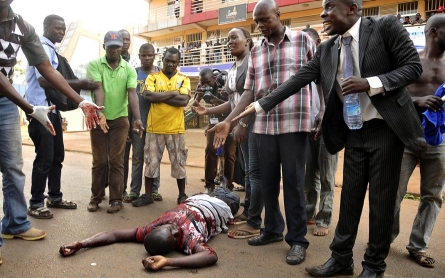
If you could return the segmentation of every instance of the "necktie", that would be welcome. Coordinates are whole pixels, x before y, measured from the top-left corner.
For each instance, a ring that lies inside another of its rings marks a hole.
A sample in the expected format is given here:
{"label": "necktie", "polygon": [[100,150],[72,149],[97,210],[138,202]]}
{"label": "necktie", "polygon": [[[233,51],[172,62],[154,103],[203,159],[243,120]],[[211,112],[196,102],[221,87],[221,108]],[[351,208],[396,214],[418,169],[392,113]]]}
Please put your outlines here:
{"label": "necktie", "polygon": [[[362,126],[362,121],[359,95],[356,93],[344,96],[343,105],[343,112],[344,120],[350,129],[360,129]],[[352,40],[352,36],[342,37],[343,46],[344,45],[343,49],[345,52],[345,57],[343,75],[343,79],[354,75],[354,71],[353,67],[354,65],[353,56],[350,44]]]}

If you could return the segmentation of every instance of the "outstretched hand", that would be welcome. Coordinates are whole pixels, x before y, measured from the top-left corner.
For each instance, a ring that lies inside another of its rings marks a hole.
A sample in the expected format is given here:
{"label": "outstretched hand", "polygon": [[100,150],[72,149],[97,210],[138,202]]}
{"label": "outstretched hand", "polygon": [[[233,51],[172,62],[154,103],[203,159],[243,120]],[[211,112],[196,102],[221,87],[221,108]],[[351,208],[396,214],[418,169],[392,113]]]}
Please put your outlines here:
{"label": "outstretched hand", "polygon": [[208,132],[215,132],[213,144],[214,148],[217,149],[222,145],[224,145],[227,137],[229,134],[231,125],[228,122],[222,121],[207,131]]}
{"label": "outstretched hand", "polygon": [[48,117],[48,113],[53,110],[55,109],[55,105],[53,105],[49,107],[43,106],[34,106],[33,109],[33,113],[29,114],[31,116],[37,120],[55,137],[56,133],[53,126]]}
{"label": "outstretched hand", "polygon": [[233,119],[232,118],[232,122],[238,121],[239,120],[244,117],[248,115],[256,113],[254,103],[252,103],[246,107],[244,111]]}
{"label": "outstretched hand", "polygon": [[83,101],[79,103],[78,107],[81,108],[86,117],[86,123],[87,129],[91,130],[92,128],[96,128],[96,124],[97,126],[99,124],[99,120],[96,113],[97,110],[102,110],[105,108],[102,106],[100,107],[93,103],[86,100],[83,100]]}
{"label": "outstretched hand", "polygon": [[201,115],[205,115],[207,111],[207,109],[203,106],[200,104],[198,100],[195,100],[195,102],[190,107],[193,112],[196,113],[201,116]]}
{"label": "outstretched hand", "polygon": [[144,258],[142,259],[142,263],[145,269],[146,269],[155,270],[153,271],[159,270],[167,266],[168,261],[166,257],[162,256],[151,256],[153,257]]}
{"label": "outstretched hand", "polygon": [[82,248],[82,244],[79,242],[75,242],[73,243],[60,246],[59,252],[62,256],[66,257],[74,255],[74,254]]}

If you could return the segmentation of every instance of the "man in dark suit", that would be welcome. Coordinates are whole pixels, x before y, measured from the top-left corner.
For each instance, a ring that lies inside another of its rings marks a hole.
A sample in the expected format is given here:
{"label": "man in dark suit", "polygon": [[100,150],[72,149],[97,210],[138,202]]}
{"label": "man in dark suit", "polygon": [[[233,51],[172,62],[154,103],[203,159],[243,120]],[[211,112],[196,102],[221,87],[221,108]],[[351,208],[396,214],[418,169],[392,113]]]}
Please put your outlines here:
{"label": "man in dark suit", "polygon": [[[328,93],[328,102],[322,124],[323,137],[329,153],[335,153],[345,147],[344,173],[339,220],[331,247],[332,257],[323,265],[305,269],[312,275],[321,277],[341,275],[352,275],[354,271],[352,249],[354,245],[368,183],[369,189],[370,222],[369,227],[369,247],[364,255],[363,270],[359,277],[382,277],[386,268],[385,259],[388,254],[391,238],[391,228],[393,220],[389,212],[393,211],[398,185],[404,145],[411,145],[422,133],[420,123],[406,87],[420,76],[422,69],[418,55],[406,30],[397,21],[396,17],[391,16],[379,18],[361,18],[362,0],[323,0],[323,11],[321,15],[326,33],[335,36],[320,45],[314,59],[283,84],[271,93],[248,107],[239,117],[255,112],[268,111],[313,80],[320,82],[324,93]],[[343,119],[343,96],[354,93],[359,93],[363,124],[361,129],[349,130]],[[343,78],[343,69],[345,62],[345,48],[341,37],[352,36],[351,46],[353,61],[354,76]],[[215,146],[224,141],[224,134],[219,134],[217,126],[215,137]]]}

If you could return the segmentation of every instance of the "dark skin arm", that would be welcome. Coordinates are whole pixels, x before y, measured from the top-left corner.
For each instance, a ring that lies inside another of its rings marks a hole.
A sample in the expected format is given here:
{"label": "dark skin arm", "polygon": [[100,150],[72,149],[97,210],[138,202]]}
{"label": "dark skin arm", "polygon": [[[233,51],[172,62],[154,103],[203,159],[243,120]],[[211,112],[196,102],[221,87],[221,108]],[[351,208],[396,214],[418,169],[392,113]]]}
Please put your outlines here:
{"label": "dark skin arm", "polygon": [[154,103],[163,103],[172,98],[180,95],[178,90],[174,90],[174,91],[163,92],[161,93],[148,91],[144,91],[144,97],[147,102]]}
{"label": "dark skin arm", "polygon": [[246,107],[254,100],[254,95],[252,90],[245,90],[241,96],[239,101],[235,108],[227,117],[225,120],[219,123],[212,128],[207,131],[210,132],[215,132],[214,141],[213,145],[216,150],[218,148],[225,143],[226,139],[229,134],[232,120],[238,115],[243,112]]}
{"label": "dark skin arm", "polygon": [[[104,100],[104,93],[102,85],[102,82],[95,82],[97,85],[97,89],[94,90],[94,98],[96,105],[101,106],[103,106]],[[108,133],[108,130],[109,128],[106,121],[107,120],[105,116],[101,112],[97,112],[97,113],[99,120],[99,125],[101,129],[104,133]]]}
{"label": "dark skin arm", "polygon": [[15,104],[19,106],[26,114],[30,114],[33,113],[33,109],[31,105],[18,93],[17,92],[6,77],[2,74],[0,74],[0,89],[1,95],[5,96],[6,97]]}
{"label": "dark skin arm", "polygon": [[190,96],[185,94],[181,94],[181,95],[176,96],[172,98],[171,98],[164,102],[165,103],[175,107],[183,107],[187,106],[188,103],[190,99]]}
{"label": "dark skin arm", "polygon": [[156,271],[161,269],[167,266],[175,267],[192,268],[199,268],[213,265],[217,262],[218,258],[216,254],[213,250],[209,250],[199,245],[195,250],[196,253],[188,256],[173,258],[169,258],[162,256],[154,256],[142,259],[142,263],[144,268]]}
{"label": "dark skin arm", "polygon": [[[87,79],[81,79],[79,80],[66,80],[72,89],[77,90],[94,90],[97,88],[97,84],[91,80]],[[41,77],[38,80],[40,86],[45,89],[54,89],[54,88],[45,78]]]}
{"label": "dark skin arm", "polygon": [[83,248],[87,248],[103,246],[108,245],[119,242],[136,242],[135,233],[136,235],[136,229],[125,229],[123,230],[116,230],[104,232],[99,233],[89,238],[83,240],[79,242],[74,242],[70,244],[67,244],[60,246],[59,252],[62,256],[66,257],[74,255],[78,251]]}
{"label": "dark skin arm", "polygon": [[135,88],[129,88],[128,91],[128,101],[129,105],[128,106],[132,116],[134,117],[133,128],[133,132],[139,134],[139,137],[142,138],[144,129],[141,119],[139,107],[139,102],[137,94]]}
{"label": "dark skin arm", "polygon": [[427,109],[429,109],[435,112],[441,110],[442,108],[443,101],[440,97],[432,95],[427,95],[429,96],[415,97],[411,97],[414,104],[415,105],[422,108]]}
{"label": "dark skin arm", "polygon": [[313,128],[317,133],[315,135],[314,139],[317,140],[322,134],[321,126],[325,110],[325,105],[323,93],[322,88],[320,84],[316,84],[318,95],[318,96],[320,100],[320,110],[318,114],[316,115]]}

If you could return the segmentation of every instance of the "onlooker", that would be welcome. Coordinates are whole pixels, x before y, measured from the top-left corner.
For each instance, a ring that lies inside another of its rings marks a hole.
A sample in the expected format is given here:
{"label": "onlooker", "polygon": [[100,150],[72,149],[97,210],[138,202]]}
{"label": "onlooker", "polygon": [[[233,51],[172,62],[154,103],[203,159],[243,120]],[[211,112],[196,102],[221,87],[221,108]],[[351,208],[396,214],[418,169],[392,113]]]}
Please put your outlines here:
{"label": "onlooker", "polygon": [[419,24],[423,23],[423,20],[421,18],[421,14],[419,13],[418,12],[415,16],[414,20],[411,21],[412,26],[413,25],[415,24]]}
{"label": "onlooker", "polygon": [[129,50],[131,43],[131,38],[130,34],[127,30],[123,29],[119,31],[121,33],[123,41],[123,44],[121,53],[121,57],[126,61],[134,68],[136,68],[140,66],[140,64],[139,59],[135,56],[131,56],[129,52]]}
{"label": "onlooker", "polygon": [[[62,118],[58,110],[54,110],[48,115],[57,135],[54,136],[39,122],[31,118],[28,127],[29,135],[34,144],[36,156],[33,163],[31,183],[31,194],[30,205],[28,211],[28,215],[40,219],[49,219],[54,217],[48,208],[76,209],[78,204],[63,199],[63,194],[61,191],[61,179],[62,163],[64,159],[64,149],[62,123]],[[44,32],[40,40],[53,68],[57,69],[59,65],[59,61],[55,44],[61,42],[65,34],[66,26],[63,18],[57,15],[49,15],[44,19],[43,26]],[[46,81],[34,66],[28,66],[26,74],[26,79],[28,86],[26,93],[26,98],[31,105],[38,106],[51,105],[45,94],[45,89],[53,89],[52,85]],[[91,81],[86,79],[80,80],[67,80],[69,85],[75,89],[93,90],[98,86]],[[45,209],[45,192],[47,180],[48,182],[48,197]]]}
{"label": "onlooker", "polygon": [[[191,108],[196,112],[200,111],[201,116],[205,114],[210,115],[209,120],[209,124],[206,129],[205,167],[205,193],[211,193],[215,188],[215,178],[217,178],[217,169],[218,159],[216,154],[217,150],[213,146],[213,133],[206,132],[218,123],[224,120],[227,114],[222,114],[230,112],[230,104],[227,102],[228,98],[227,93],[221,94],[218,89],[226,84],[221,84],[216,81],[216,78],[211,69],[205,68],[199,72],[199,83],[195,91],[196,97],[195,102]],[[233,179],[235,160],[236,145],[234,140],[230,137],[223,148],[224,164],[224,175],[229,180],[228,189],[233,191]],[[208,109],[198,104],[202,98],[213,107]]]}
{"label": "onlooker", "polygon": [[[256,115],[253,130],[255,134],[260,161],[261,177],[265,209],[264,228],[259,236],[248,240],[249,245],[263,245],[283,240],[283,234],[285,223],[278,204],[278,199],[280,192],[280,180],[282,171],[285,212],[288,231],[286,235],[286,241],[291,247],[286,257],[286,262],[290,264],[298,264],[304,261],[307,248],[309,244],[305,237],[307,232],[304,190],[304,176],[307,151],[307,135],[310,130],[310,93],[308,85],[295,88],[289,88],[289,92],[295,94],[278,105],[270,112]],[[216,131],[214,144],[216,147],[225,142],[230,126],[231,120],[242,111],[252,99],[255,92],[255,99],[262,99],[288,78],[289,74],[296,73],[313,57],[315,46],[309,36],[305,33],[291,30],[280,23],[280,12],[275,1],[267,0],[261,0],[256,5],[253,12],[253,19],[264,38],[255,44],[251,52],[244,92],[237,106],[222,124],[215,126],[211,131]]]}
{"label": "onlooker", "polygon": [[[324,114],[326,101],[323,94],[321,87],[312,82],[311,87],[312,98],[311,117],[312,121],[311,125],[312,129],[308,139],[308,151],[306,164],[305,181],[305,189],[307,222],[309,224],[316,224],[313,234],[317,236],[327,236],[332,217],[335,182],[335,175],[337,168],[338,154],[331,155],[327,150],[322,135],[318,136],[317,134],[321,127],[321,121]],[[316,30],[310,28],[308,29],[303,29],[313,40],[316,46],[320,45],[321,40]]]}
{"label": "onlooker", "polygon": [[176,179],[179,193],[177,200],[178,204],[188,198],[185,192],[186,171],[185,167],[188,150],[185,145],[185,136],[184,107],[187,105],[190,98],[190,81],[188,77],[178,72],[177,69],[181,56],[179,51],[175,48],[170,48],[164,53],[163,62],[163,70],[151,74],[146,78],[144,95],[145,99],[152,104],[147,119],[146,138],[144,150],[144,154],[146,166],[145,171],[145,191],[146,195],[144,202],[140,201],[137,205],[147,205],[153,203],[152,192],[154,179],[160,175],[160,165],[165,147],[167,147],[171,165],[171,176]]}
{"label": "onlooker", "polygon": [[[307,66],[303,67],[285,83],[264,98],[246,108],[240,117],[255,112],[270,111],[278,104],[292,95],[294,90],[303,86],[314,80],[320,80],[324,92],[329,92],[322,128],[325,143],[329,153],[335,153],[345,147],[344,160],[344,170],[339,219],[333,241],[330,246],[332,252],[331,257],[325,264],[305,269],[311,276],[328,277],[340,275],[350,275],[354,274],[353,251],[366,193],[368,188],[370,213],[369,222],[369,244],[362,263],[363,269],[359,277],[383,277],[386,267],[385,259],[389,251],[394,217],[390,212],[394,211],[404,146],[414,144],[423,133],[420,123],[406,87],[420,77],[422,69],[418,54],[404,27],[399,25],[397,19],[391,16],[377,18],[361,16],[362,0],[334,0],[323,3],[322,18],[328,35],[334,37],[319,46],[315,57]],[[350,94],[358,94],[362,121],[362,128],[350,129],[345,120],[344,113],[343,97]],[[383,41],[387,42],[381,47],[371,47]]]}
{"label": "onlooker", "polygon": [[[137,84],[136,91],[139,101],[139,107],[142,123],[144,128],[142,137],[140,137],[136,134],[132,132],[129,132],[132,148],[133,146],[132,165],[132,171],[130,189],[130,193],[122,200],[127,203],[132,202],[133,205],[138,206],[139,202],[137,200],[140,194],[142,183],[144,160],[144,149],[146,134],[145,128],[147,125],[147,119],[151,104],[145,100],[143,93],[145,86],[145,81],[150,73],[157,72],[161,70],[153,65],[154,57],[154,49],[152,45],[148,43],[141,45],[139,52],[139,58],[141,62],[141,67],[136,68],[137,78]],[[160,177],[156,177],[153,184],[152,196],[155,201],[162,201],[162,195],[158,193]],[[134,119],[132,116],[132,122]]]}
{"label": "onlooker", "polygon": [[142,138],[143,128],[140,116],[138,100],[136,93],[136,73],[133,67],[120,57],[123,41],[121,32],[110,31],[105,34],[104,41],[105,56],[89,62],[86,74],[99,86],[94,92],[94,100],[97,105],[105,105],[104,111],[98,113],[100,121],[99,127],[91,130],[90,136],[93,152],[92,181],[90,202],[88,206],[88,211],[93,212],[97,211],[102,200],[101,196],[107,179],[107,166],[109,162],[108,178],[109,182],[109,202],[108,213],[115,213],[124,207],[122,203],[124,166],[123,164],[125,145],[129,127],[128,109],[134,117],[133,129]]}
{"label": "onlooker", "polygon": [[411,21],[409,16],[405,16],[404,21],[402,22],[404,25],[409,24],[411,24]]}
{"label": "onlooker", "polygon": [[401,17],[401,15],[399,14],[397,14],[397,18],[400,22],[401,23],[405,22],[404,21]]}
{"label": "onlooker", "polygon": [[[59,252],[63,257],[71,256],[81,249],[103,246],[119,242],[130,242],[143,243],[146,250],[151,256],[142,260],[142,264],[146,269],[159,270],[166,266],[196,268],[214,265],[218,259],[216,253],[207,243],[209,239],[227,230],[226,222],[236,213],[239,207],[239,195],[224,188],[218,188],[218,192],[209,196],[205,194],[198,194],[189,198],[171,210],[164,213],[154,221],[147,225],[132,229],[123,229],[103,232],[81,241],[60,246]],[[178,251],[190,256],[180,258],[176,257],[165,258],[164,255],[174,250]]]}
{"label": "onlooker", "polygon": [[[2,150],[0,157],[0,167],[3,177],[2,191],[3,195],[3,215],[1,225],[0,248],[3,244],[3,238],[7,239],[20,238],[26,240],[37,240],[45,237],[47,233],[33,227],[27,216],[27,207],[24,194],[25,176],[23,172],[22,143],[18,106],[48,129],[55,136],[54,128],[47,115],[54,107],[31,106],[11,85],[18,51],[22,49],[29,64],[36,67],[39,71],[56,89],[79,105],[86,117],[86,125],[89,129],[97,124],[96,110],[102,109],[91,103],[86,101],[81,97],[70,87],[61,74],[52,67],[37,35],[34,28],[26,22],[10,8],[11,1],[0,1],[0,34],[4,43],[8,44],[13,51],[5,54],[5,49],[0,51],[3,55],[0,64],[1,71],[0,78],[0,122],[0,143]],[[1,250],[0,252],[0,264],[2,263]]]}
{"label": "onlooker", "polygon": [[[415,144],[405,146],[402,162],[398,193],[395,205],[395,216],[392,235],[392,241],[398,236],[400,229],[400,211],[401,203],[405,195],[410,177],[417,164],[419,164],[421,177],[420,186],[420,201],[409,239],[409,243],[406,247],[411,257],[423,267],[434,267],[435,259],[426,253],[435,223],[442,206],[445,183],[445,142],[434,146],[428,144],[423,136],[418,138]],[[408,87],[412,99],[420,117],[422,120],[422,113],[427,110],[434,111],[441,111],[443,102],[440,96],[434,96],[436,89],[445,83],[445,59],[444,55],[445,45],[445,14],[437,14],[429,19],[425,27],[426,44],[424,49],[419,52],[420,59],[424,70],[420,78]]]}
{"label": "onlooker", "polygon": [[216,42],[214,45],[215,49],[214,48],[215,63],[221,63],[221,49],[222,51],[220,40],[219,42],[219,37],[218,39],[217,37]]}

